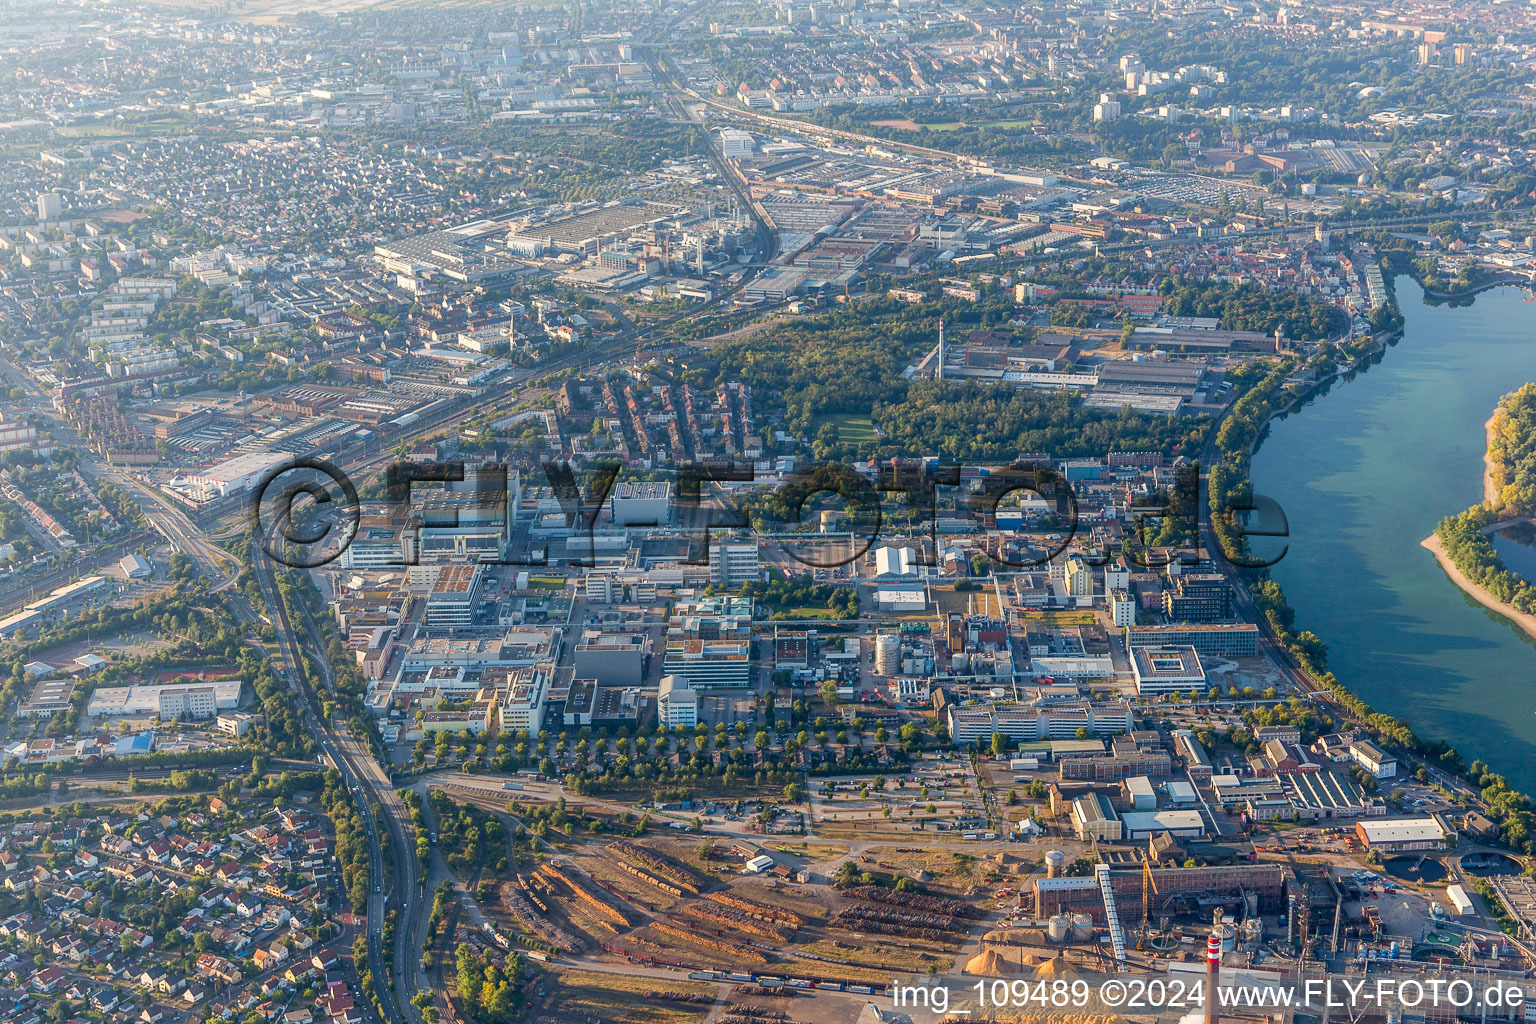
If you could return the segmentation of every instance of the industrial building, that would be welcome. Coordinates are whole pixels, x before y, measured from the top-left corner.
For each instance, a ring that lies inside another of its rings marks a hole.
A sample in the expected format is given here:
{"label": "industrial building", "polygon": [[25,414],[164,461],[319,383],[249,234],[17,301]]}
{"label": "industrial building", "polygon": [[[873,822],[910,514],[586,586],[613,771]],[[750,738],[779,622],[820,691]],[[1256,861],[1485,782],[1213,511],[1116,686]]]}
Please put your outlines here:
{"label": "industrial building", "polygon": [[1106,797],[1098,793],[1089,793],[1074,800],[1071,805],[1070,818],[1077,837],[1084,841],[1119,841],[1123,834],[1123,825],[1118,815]]}
{"label": "industrial building", "polygon": [[1205,373],[1204,365],[1197,363],[1154,361],[1113,360],[1098,367],[1096,375],[1098,389],[1134,394],[1143,393],[1174,395],[1187,399],[1193,397]]}
{"label": "industrial building", "polygon": [[1170,810],[1125,812],[1121,818],[1125,838],[1132,841],[1145,839],[1155,834],[1165,832],[1176,837],[1198,837],[1205,834],[1206,828],[1201,812],[1194,810]]}
{"label": "industrial building", "polygon": [[650,649],[650,638],[648,634],[617,634],[592,631],[585,634],[574,648],[574,676],[579,679],[592,679],[603,686],[638,686],[643,682]]}
{"label": "industrial building", "polygon": [[643,526],[655,527],[667,525],[670,521],[672,506],[672,490],[670,481],[629,481],[617,483],[614,487],[609,501],[614,524],[622,527]]}
{"label": "industrial building", "polygon": [[150,562],[138,554],[131,554],[124,557],[119,563],[119,567],[127,579],[137,579],[148,578],[153,575],[153,568]]}
{"label": "industrial building", "polygon": [[1338,887],[1329,871],[1310,866],[1300,868],[1290,867],[1286,868],[1286,909],[1287,945],[1295,948],[1305,940],[1310,944],[1310,937],[1326,934],[1332,929],[1342,906],[1342,898]]}
{"label": "industrial building", "polygon": [[63,619],[82,608],[91,606],[106,598],[110,592],[107,577],[93,575],[60,587],[44,597],[26,604],[20,611],[0,620],[0,639],[8,639]]}
{"label": "industrial building", "polygon": [[1356,818],[1382,812],[1384,805],[1378,800],[1368,800],[1352,780],[1340,772],[1322,771],[1318,772],[1294,772],[1281,775],[1279,779],[1295,813],[1306,820],[1349,818]]}
{"label": "industrial building", "polygon": [[293,455],[282,451],[259,451],[242,453],[202,470],[189,474],[184,480],[184,485],[196,498],[225,497],[247,490],[277,467],[292,460]]}
{"label": "industrial building", "polygon": [[1438,849],[1455,844],[1457,834],[1448,828],[1438,816],[1356,821],[1355,829],[1357,838],[1367,850],[1394,852]]}
{"label": "industrial building", "polygon": [[1065,781],[1114,782],[1140,775],[1166,776],[1172,773],[1172,762],[1167,752],[1159,750],[1125,750],[1103,756],[1069,760],[1061,763],[1060,776]]}
{"label": "industrial building", "polygon": [[164,720],[191,718],[214,718],[217,714],[239,707],[243,693],[243,683],[237,679],[181,684],[153,685],[138,685],[98,688],[92,694],[86,710],[89,716],[159,715]]}
{"label": "industrial building", "polygon": [[1258,332],[1197,329],[1164,325],[1137,327],[1125,343],[1126,348],[1135,349],[1208,353],[1250,352],[1272,352],[1277,350],[1277,340],[1275,336]]}
{"label": "industrial building", "polygon": [[1094,702],[1070,698],[1041,697],[1029,703],[998,703],[948,704],[945,711],[952,742],[961,747],[974,743],[989,742],[995,732],[1017,742],[1072,738],[1081,728],[1100,736],[1129,731],[1133,722],[1129,705],[1121,701]]}
{"label": "industrial building", "polygon": [[[1157,893],[1149,909],[1154,915],[1205,914],[1210,907],[1239,905],[1245,900],[1255,902],[1258,913],[1279,913],[1285,905],[1285,870],[1282,865],[1265,863],[1185,868],[1152,868],[1152,875]],[[1103,898],[1097,878],[1091,877],[1035,877],[1032,881],[1037,916],[1043,919],[1062,913],[1091,915],[1098,924],[1105,921]],[[1143,872],[1139,866],[1131,869],[1110,869],[1109,877],[1119,916],[1126,922],[1140,921]]]}

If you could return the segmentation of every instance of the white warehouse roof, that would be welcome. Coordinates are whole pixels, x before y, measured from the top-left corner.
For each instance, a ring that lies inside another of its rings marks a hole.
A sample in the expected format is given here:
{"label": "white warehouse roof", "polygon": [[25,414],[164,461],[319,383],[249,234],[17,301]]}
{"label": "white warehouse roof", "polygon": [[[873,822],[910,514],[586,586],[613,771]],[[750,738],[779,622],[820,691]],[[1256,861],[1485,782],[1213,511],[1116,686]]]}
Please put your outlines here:
{"label": "white warehouse roof", "polygon": [[1126,812],[1120,816],[1127,834],[1133,835],[1161,831],[1166,831],[1176,834],[1196,834],[1205,832],[1204,819],[1198,810],[1163,810],[1150,812]]}
{"label": "white warehouse roof", "polygon": [[1359,827],[1364,830],[1368,843],[1383,843],[1434,841],[1445,839],[1446,833],[1437,820],[1431,817],[1386,819],[1376,821],[1358,821]]}

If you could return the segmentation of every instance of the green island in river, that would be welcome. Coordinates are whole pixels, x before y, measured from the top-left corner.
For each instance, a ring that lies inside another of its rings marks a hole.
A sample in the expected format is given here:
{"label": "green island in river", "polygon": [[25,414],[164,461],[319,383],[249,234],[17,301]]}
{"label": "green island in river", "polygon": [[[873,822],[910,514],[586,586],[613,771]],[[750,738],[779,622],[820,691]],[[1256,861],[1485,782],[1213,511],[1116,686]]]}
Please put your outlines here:
{"label": "green island in river", "polygon": [[1508,618],[1531,636],[1536,637],[1536,586],[1506,566],[1490,538],[1496,533],[1536,522],[1536,384],[1528,383],[1503,397],[1485,426],[1487,435],[1483,501],[1441,521],[1433,534],[1422,542],[1457,586],[1482,605]]}

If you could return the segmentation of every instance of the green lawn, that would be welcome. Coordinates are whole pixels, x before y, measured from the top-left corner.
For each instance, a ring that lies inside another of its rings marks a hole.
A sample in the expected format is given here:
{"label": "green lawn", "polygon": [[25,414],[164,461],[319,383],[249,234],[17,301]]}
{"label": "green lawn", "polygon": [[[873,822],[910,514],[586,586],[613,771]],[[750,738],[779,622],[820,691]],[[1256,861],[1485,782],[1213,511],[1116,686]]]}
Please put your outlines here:
{"label": "green lawn", "polygon": [[1027,129],[1033,127],[1035,123],[1033,120],[998,120],[996,121],[954,122],[944,122],[919,125],[936,132],[952,131],[963,128],[978,128],[987,127],[1005,131],[1011,131]]}
{"label": "green lawn", "polygon": [[[873,441],[877,439],[874,425],[870,417],[847,414],[822,417],[817,421],[816,428],[825,423],[831,423],[837,428],[839,441],[852,442]],[[814,438],[815,429],[811,433]]]}
{"label": "green lawn", "polygon": [[837,620],[837,614],[832,610],[821,606],[803,607],[786,607],[763,602],[771,614],[781,612],[793,619],[820,619]]}

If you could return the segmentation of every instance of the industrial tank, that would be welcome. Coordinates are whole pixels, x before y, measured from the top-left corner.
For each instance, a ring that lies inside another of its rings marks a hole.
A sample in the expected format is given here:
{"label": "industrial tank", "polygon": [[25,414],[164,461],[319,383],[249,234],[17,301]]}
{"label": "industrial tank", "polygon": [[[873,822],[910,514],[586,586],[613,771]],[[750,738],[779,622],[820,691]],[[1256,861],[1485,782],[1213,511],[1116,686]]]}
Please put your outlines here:
{"label": "industrial tank", "polygon": [[1053,878],[1061,876],[1067,858],[1062,850],[1050,850],[1045,853],[1044,860],[1047,876]]}
{"label": "industrial tank", "polygon": [[1065,942],[1069,935],[1071,920],[1067,914],[1063,913],[1051,917],[1047,924],[1047,937],[1054,942]]}
{"label": "industrial tank", "polygon": [[1075,941],[1086,941],[1092,939],[1094,932],[1094,926],[1093,919],[1089,914],[1081,913],[1074,916],[1072,920],[1073,930],[1073,937]]}

